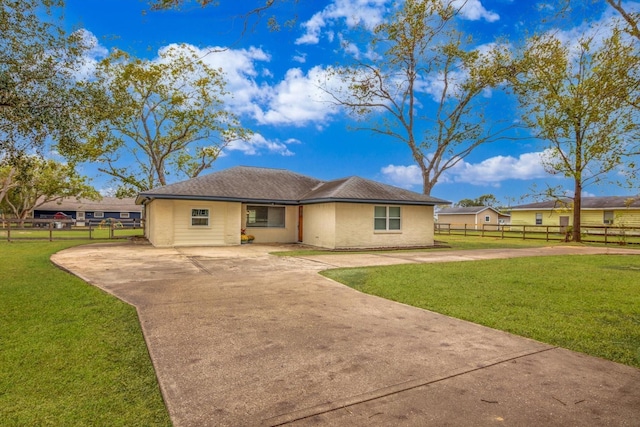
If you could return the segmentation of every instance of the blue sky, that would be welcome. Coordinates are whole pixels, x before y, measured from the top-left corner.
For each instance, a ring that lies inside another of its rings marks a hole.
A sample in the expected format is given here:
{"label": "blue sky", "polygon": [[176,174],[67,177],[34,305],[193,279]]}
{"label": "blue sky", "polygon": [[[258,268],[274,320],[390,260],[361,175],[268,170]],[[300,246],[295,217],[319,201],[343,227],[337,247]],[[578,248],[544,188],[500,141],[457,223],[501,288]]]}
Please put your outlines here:
{"label": "blue sky", "polygon": [[[274,11],[285,17],[297,16],[295,27],[274,33],[268,31],[264,20],[242,35],[243,20],[237,16],[263,1],[243,1],[221,0],[221,6],[204,8],[188,3],[181,11],[143,12],[148,7],[144,1],[128,0],[66,0],[65,21],[68,30],[83,28],[96,38],[96,46],[87,61],[88,69],[111,49],[116,47],[139,57],[154,59],[159,49],[174,43],[188,43],[205,53],[222,46],[227,50],[206,54],[206,60],[213,65],[222,67],[227,77],[227,88],[234,95],[225,102],[255,134],[251,141],[234,145],[216,162],[212,171],[240,165],[282,168],[327,180],[356,175],[421,192],[422,188],[418,172],[408,147],[390,138],[375,136],[369,132],[349,130],[356,123],[343,112],[327,102],[317,87],[317,81],[325,76],[328,67],[339,64],[355,52],[340,48],[340,39],[348,38],[355,23],[370,28],[379,22],[392,7],[392,0],[302,0],[297,4],[291,3]],[[520,132],[522,139],[497,142],[483,146],[446,174],[433,190],[432,195],[454,202],[490,193],[506,204],[519,204],[534,186],[563,185],[572,191],[572,183],[546,175],[538,157],[546,145]],[[515,43],[526,32],[538,30],[541,14],[550,12],[535,1],[497,0],[467,0],[461,12],[461,25],[472,34],[478,45],[495,41],[497,37],[508,37]],[[496,90],[488,98],[490,120],[518,120],[517,105],[514,100]],[[608,19],[613,14],[606,10],[590,10],[585,22],[563,23],[562,31],[568,39],[586,24]],[[611,185],[585,188],[585,195],[625,195],[631,192]],[[110,188],[109,179],[98,175],[89,165],[82,170],[91,178],[98,189]]]}

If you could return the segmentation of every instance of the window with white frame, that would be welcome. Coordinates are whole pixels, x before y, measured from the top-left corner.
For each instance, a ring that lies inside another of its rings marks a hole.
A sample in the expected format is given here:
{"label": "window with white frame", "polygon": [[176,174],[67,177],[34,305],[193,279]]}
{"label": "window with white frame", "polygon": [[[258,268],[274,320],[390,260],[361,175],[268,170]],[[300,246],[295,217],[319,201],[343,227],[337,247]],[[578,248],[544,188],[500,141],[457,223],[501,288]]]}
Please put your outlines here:
{"label": "window with white frame", "polygon": [[535,216],[535,224],[538,225],[542,225],[543,222],[542,213],[536,213]]}
{"label": "window with white frame", "polygon": [[488,223],[492,220],[491,219],[489,215],[486,215],[485,218],[485,222]]}
{"label": "window with white frame", "polygon": [[95,211],[97,212],[94,212],[94,218],[104,218],[104,212],[99,211]]}
{"label": "window with white frame", "polygon": [[130,212],[120,212],[120,218],[125,219],[126,219],[130,218]]}
{"label": "window with white frame", "polygon": [[393,231],[401,229],[401,208],[398,206],[374,206],[374,231]]}
{"label": "window with white frame", "polygon": [[209,226],[209,209],[191,209],[191,226],[200,227],[205,226]]}
{"label": "window with white frame", "polygon": [[269,206],[249,205],[247,208],[247,219],[246,223],[247,227],[257,227],[280,228],[285,228],[285,207],[279,206]]}
{"label": "window with white frame", "polygon": [[614,211],[604,211],[603,216],[603,223],[608,225],[612,225],[614,221]]}

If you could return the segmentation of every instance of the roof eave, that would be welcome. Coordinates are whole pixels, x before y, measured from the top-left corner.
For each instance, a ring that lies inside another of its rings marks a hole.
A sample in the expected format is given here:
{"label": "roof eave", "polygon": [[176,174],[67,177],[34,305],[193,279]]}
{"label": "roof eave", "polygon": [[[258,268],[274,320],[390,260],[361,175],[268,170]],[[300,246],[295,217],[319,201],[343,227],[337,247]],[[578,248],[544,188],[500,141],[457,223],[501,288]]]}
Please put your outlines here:
{"label": "roof eave", "polygon": [[155,199],[189,200],[194,201],[211,201],[234,202],[244,203],[265,204],[294,205],[301,204],[295,200],[269,199],[248,198],[213,196],[189,195],[165,194],[158,194],[140,193],[136,199],[136,204],[145,204]]}
{"label": "roof eave", "polygon": [[433,206],[444,203],[441,201],[421,201],[401,200],[379,199],[366,199],[344,198],[317,198],[313,199],[305,199],[300,201],[299,204],[304,204],[335,203],[339,202],[344,203],[352,203],[375,204],[375,203],[382,204],[411,205],[416,205]]}

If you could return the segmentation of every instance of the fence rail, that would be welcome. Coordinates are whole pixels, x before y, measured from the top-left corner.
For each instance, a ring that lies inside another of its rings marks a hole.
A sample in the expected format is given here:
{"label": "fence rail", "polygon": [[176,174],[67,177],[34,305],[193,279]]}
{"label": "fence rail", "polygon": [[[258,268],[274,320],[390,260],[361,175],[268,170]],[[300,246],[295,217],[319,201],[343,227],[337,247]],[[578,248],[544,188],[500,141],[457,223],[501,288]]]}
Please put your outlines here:
{"label": "fence rail", "polygon": [[8,241],[43,240],[51,241],[55,240],[86,239],[92,240],[97,239],[123,239],[131,237],[144,235],[144,221],[137,219],[112,219],[108,218],[101,220],[86,220],[82,226],[76,225],[76,221],[71,219],[0,219],[0,238]]}
{"label": "fence rail", "polygon": [[[523,225],[491,224],[484,224],[475,226],[466,224],[444,223],[435,223],[435,233],[441,235],[456,235],[489,237],[506,239],[513,238],[552,241],[569,241],[571,236],[571,227],[565,226]],[[629,227],[583,224],[581,228],[581,238],[582,242],[613,244],[640,244],[640,227]]]}

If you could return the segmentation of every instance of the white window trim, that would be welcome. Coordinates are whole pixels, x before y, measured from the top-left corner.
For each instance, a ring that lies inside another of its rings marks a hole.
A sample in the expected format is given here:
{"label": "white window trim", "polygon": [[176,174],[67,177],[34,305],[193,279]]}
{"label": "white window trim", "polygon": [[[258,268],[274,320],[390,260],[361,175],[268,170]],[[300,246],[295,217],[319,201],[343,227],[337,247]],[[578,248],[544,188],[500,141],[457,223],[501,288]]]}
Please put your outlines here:
{"label": "white window trim", "polygon": [[[190,210],[189,223],[189,227],[192,228],[202,229],[203,228],[211,228],[211,211],[209,208],[195,207],[191,207]],[[206,225],[193,224],[193,219],[204,219],[206,217],[207,223]],[[194,211],[198,211],[199,214],[206,210],[206,215],[198,215],[194,216]]]}
{"label": "white window trim", "polygon": [[[374,234],[401,234],[402,232],[403,221],[402,218],[402,207],[395,205],[374,205],[373,228]],[[376,207],[385,207],[385,217],[384,217],[386,224],[385,223],[386,229],[376,229],[375,226],[376,219],[383,219],[383,217],[377,217],[375,214]],[[390,219],[399,219],[400,223],[400,229],[390,229],[389,227]],[[396,207],[400,209],[400,217],[390,217],[389,213],[389,209]]]}
{"label": "white window trim", "polygon": [[120,212],[119,217],[123,219],[129,219],[130,217],[130,212]]}
{"label": "white window trim", "polygon": [[104,212],[102,211],[94,211],[93,215],[95,219],[96,218],[104,218]]}
{"label": "white window trim", "polygon": [[[613,225],[615,220],[615,214],[613,210],[604,210],[603,213],[603,224],[608,225]],[[611,218],[607,219],[607,214],[609,214]]]}
{"label": "white window trim", "polygon": [[[543,225],[543,214],[541,213],[536,213],[535,216],[535,225]],[[538,222],[538,217],[540,222],[539,224]]]}

